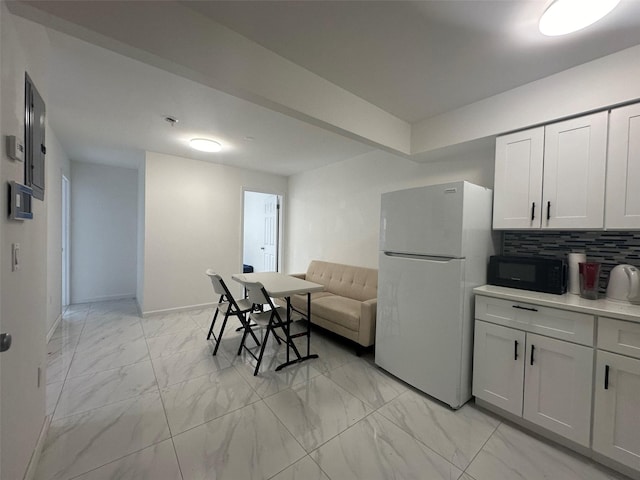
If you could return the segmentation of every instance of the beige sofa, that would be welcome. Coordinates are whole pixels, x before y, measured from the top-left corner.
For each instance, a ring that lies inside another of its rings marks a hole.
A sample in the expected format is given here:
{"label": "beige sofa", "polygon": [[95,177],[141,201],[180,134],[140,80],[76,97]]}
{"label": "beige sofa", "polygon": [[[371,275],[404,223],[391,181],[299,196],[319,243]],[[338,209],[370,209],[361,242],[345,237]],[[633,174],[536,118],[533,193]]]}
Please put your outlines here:
{"label": "beige sofa", "polygon": [[[331,331],[355,342],[361,347],[369,347],[375,343],[375,328],[377,304],[377,289],[378,273],[376,269],[360,267],[314,260],[310,263],[306,274],[299,274],[293,275],[325,286],[325,291],[311,294],[311,323]],[[307,295],[296,295],[291,298],[292,307],[306,313],[307,303]],[[277,303],[283,304],[281,300]]]}

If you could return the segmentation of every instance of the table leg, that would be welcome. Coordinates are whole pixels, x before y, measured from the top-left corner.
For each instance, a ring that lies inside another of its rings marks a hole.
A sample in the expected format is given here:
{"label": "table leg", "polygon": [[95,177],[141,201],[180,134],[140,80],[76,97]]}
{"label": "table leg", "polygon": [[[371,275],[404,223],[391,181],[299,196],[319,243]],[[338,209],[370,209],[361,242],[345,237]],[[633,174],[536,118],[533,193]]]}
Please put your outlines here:
{"label": "table leg", "polygon": [[301,356],[296,347],[292,345],[297,358],[293,360],[290,360],[289,350],[290,344],[294,341],[290,334],[291,314],[291,309],[290,297],[286,297],[287,306],[286,336],[287,334],[287,361],[276,368],[275,370],[278,371],[287,366],[296,363],[302,362],[309,359],[318,358],[318,354],[310,354],[310,297],[311,293],[307,293],[307,330],[306,334],[307,338],[307,353],[305,356]]}
{"label": "table leg", "polygon": [[307,294],[307,356],[311,355],[310,354],[310,335],[311,331],[310,326],[311,320],[310,316],[311,300],[311,294],[309,291]]}
{"label": "table leg", "polygon": [[289,364],[290,362],[290,344],[293,340],[292,341],[290,333],[291,313],[291,304],[290,297],[286,297],[287,308],[286,315],[286,326],[287,344],[286,363]]}

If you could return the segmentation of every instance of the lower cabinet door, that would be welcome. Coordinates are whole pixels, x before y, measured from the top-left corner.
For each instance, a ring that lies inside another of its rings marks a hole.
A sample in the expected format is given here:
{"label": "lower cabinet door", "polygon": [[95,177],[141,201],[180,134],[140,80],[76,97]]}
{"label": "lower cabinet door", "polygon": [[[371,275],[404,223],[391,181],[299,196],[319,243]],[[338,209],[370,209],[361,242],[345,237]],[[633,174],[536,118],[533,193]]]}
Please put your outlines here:
{"label": "lower cabinet door", "polygon": [[634,469],[640,470],[640,360],[598,350],[597,355],[596,374],[593,443],[593,450]]}
{"label": "lower cabinet door", "polygon": [[525,344],[525,332],[476,320],[475,325],[473,381],[473,394],[479,398],[518,416],[522,416],[523,386],[524,364],[523,359]]}
{"label": "lower cabinet door", "polygon": [[593,361],[593,348],[586,347],[529,333],[527,337],[525,364],[524,405],[523,418],[587,447],[590,443],[591,408]]}

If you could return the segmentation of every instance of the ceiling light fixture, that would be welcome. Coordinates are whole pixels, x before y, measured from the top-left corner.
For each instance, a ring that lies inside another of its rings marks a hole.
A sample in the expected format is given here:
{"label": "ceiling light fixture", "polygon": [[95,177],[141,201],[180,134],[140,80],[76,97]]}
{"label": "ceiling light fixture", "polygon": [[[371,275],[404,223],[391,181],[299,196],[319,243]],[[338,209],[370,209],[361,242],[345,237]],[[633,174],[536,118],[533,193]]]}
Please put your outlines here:
{"label": "ceiling light fixture", "polygon": [[195,138],[190,140],[190,144],[191,148],[201,151],[206,152],[218,152],[222,149],[222,145],[218,142],[209,139],[199,138]]}
{"label": "ceiling light fixture", "polygon": [[539,21],[539,29],[542,34],[549,36],[556,36],[568,34],[584,28],[594,23],[602,18],[612,11],[618,4],[620,0],[555,0],[545,11]]}

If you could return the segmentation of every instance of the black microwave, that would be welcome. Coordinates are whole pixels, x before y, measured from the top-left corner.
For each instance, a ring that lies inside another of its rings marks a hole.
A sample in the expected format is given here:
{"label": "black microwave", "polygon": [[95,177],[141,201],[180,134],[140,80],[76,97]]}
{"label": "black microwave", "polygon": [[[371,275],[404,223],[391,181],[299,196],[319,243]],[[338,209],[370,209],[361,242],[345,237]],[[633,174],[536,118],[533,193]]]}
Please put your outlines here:
{"label": "black microwave", "polygon": [[567,290],[568,269],[564,259],[559,259],[532,257],[504,256],[490,256],[488,271],[488,283],[493,285],[556,294],[564,294]]}

